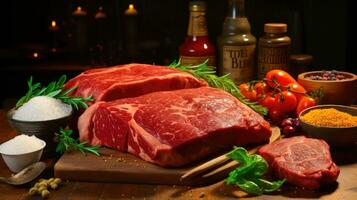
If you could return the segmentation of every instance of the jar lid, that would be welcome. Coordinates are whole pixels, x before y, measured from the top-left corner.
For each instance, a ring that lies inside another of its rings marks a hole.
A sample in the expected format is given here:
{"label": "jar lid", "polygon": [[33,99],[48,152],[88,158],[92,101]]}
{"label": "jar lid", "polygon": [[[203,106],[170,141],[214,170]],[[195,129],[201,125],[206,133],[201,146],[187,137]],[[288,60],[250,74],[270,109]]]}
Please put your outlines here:
{"label": "jar lid", "polygon": [[268,23],[264,24],[264,32],[267,33],[286,33],[287,31],[287,24],[281,23]]}
{"label": "jar lid", "polygon": [[309,65],[311,64],[313,60],[313,56],[312,55],[302,54],[293,54],[295,55],[290,55],[290,60],[293,64],[298,65]]}
{"label": "jar lid", "polygon": [[190,1],[189,6],[190,11],[205,11],[206,9],[206,3],[203,1]]}

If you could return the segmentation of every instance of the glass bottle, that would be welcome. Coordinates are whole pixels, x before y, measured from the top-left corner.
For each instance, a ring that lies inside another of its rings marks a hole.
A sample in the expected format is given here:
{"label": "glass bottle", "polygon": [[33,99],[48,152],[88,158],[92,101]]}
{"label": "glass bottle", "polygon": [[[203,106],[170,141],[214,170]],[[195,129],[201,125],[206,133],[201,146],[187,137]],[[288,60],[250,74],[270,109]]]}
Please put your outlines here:
{"label": "glass bottle", "polygon": [[256,44],[256,39],[251,33],[251,28],[248,20],[245,15],[244,8],[244,0],[229,0],[229,6],[227,15],[224,21],[223,26],[222,35],[218,38],[219,50],[219,74],[222,75],[229,74],[236,84],[239,84],[243,82],[247,82],[254,79],[255,64],[254,64]]}
{"label": "glass bottle", "polygon": [[259,39],[258,50],[258,78],[260,79],[264,77],[266,73],[273,69],[277,69],[288,70],[289,60],[289,54],[291,42],[291,39],[285,35],[287,31],[287,25],[280,23],[269,23],[264,25],[264,31],[266,34]]}
{"label": "glass bottle", "polygon": [[179,50],[181,62],[184,65],[193,64],[191,65],[199,64],[207,60],[209,65],[215,66],[215,48],[209,40],[206,22],[206,5],[204,1],[193,1],[189,3],[190,14],[188,30],[184,43],[180,46]]}

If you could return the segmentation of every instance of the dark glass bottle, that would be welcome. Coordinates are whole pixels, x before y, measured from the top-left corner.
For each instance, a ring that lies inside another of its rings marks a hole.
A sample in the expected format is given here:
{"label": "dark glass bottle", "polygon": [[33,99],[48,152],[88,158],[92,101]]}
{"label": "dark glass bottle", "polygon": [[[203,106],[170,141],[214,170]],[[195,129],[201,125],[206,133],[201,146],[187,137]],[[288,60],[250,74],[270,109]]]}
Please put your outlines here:
{"label": "dark glass bottle", "polygon": [[222,35],[218,38],[219,50],[219,75],[229,74],[236,84],[249,81],[254,79],[255,64],[254,64],[256,44],[256,39],[251,33],[251,28],[248,20],[245,15],[244,8],[244,0],[229,0],[229,4],[228,13],[224,21]]}
{"label": "dark glass bottle", "polygon": [[205,2],[201,1],[193,1],[189,3],[190,14],[189,23],[187,36],[185,39],[184,43],[180,46],[179,51],[180,55],[181,63],[185,65],[190,64],[194,65],[199,64],[207,60],[209,65],[215,66],[215,48],[211,42],[209,41],[205,14],[206,16],[206,6]]}

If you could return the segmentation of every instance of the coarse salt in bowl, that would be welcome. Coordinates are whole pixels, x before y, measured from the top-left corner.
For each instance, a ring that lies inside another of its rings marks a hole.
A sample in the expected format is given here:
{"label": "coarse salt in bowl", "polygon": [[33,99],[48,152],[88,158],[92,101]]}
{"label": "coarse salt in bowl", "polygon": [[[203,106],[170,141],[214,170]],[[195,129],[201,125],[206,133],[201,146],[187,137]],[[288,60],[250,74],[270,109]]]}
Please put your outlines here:
{"label": "coarse salt in bowl", "polygon": [[66,104],[59,100],[51,97],[43,96],[37,96],[39,97],[34,97],[17,109],[13,108],[7,113],[7,117],[10,124],[16,131],[19,134],[34,135],[38,138],[44,140],[47,144],[44,150],[44,156],[48,157],[56,155],[55,154],[56,143],[54,141],[55,137],[55,133],[59,131],[61,127],[65,128],[70,120],[73,112],[71,105]]}
{"label": "coarse salt in bowl", "polygon": [[70,105],[66,104],[59,100],[51,97],[43,96],[32,97],[31,99],[16,110],[15,111],[12,117],[13,119],[21,121],[43,121],[52,120],[64,117],[70,115],[72,111],[72,107]]}
{"label": "coarse salt in bowl", "polygon": [[15,173],[19,172],[27,166],[31,164],[39,161],[42,155],[43,150],[46,144],[43,140],[39,139],[35,136],[19,135],[5,142],[0,145],[0,152],[4,161],[11,171]]}

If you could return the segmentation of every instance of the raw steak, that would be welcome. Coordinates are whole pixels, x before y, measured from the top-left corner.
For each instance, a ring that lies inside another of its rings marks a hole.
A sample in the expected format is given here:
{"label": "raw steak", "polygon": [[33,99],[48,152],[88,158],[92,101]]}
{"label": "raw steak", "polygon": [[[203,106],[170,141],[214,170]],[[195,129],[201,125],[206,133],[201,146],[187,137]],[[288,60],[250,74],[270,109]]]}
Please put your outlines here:
{"label": "raw steak", "polygon": [[102,145],[134,154],[147,161],[166,167],[178,167],[220,151],[230,149],[235,145],[243,145],[263,143],[269,140],[271,133],[270,125],[262,117],[228,93],[219,89],[206,87],[160,92],[156,92],[132,98],[127,98],[109,102],[99,102],[94,104],[80,117],[78,125],[81,141],[87,141],[92,145]]}
{"label": "raw steak", "polygon": [[193,76],[191,74],[167,67],[142,64],[126,64],[128,65],[123,65],[105,68],[101,68],[89,70],[82,73],[76,77],[70,80],[65,84],[65,88],[70,88],[74,86],[80,86],[74,93],[70,95],[86,97],[93,95],[95,102],[100,101],[108,101],[122,98],[139,96],[150,92],[174,90],[188,88],[194,88],[204,86],[208,86],[206,82],[199,80]]}
{"label": "raw steak", "polygon": [[304,136],[298,136],[279,140],[271,144],[266,145],[259,150],[259,154],[265,158],[269,164],[274,174],[280,178],[284,178],[293,185],[314,189],[318,189],[321,185],[325,185],[336,181],[340,171],[338,167],[332,160],[329,150],[328,144],[323,140],[307,138]]}

